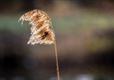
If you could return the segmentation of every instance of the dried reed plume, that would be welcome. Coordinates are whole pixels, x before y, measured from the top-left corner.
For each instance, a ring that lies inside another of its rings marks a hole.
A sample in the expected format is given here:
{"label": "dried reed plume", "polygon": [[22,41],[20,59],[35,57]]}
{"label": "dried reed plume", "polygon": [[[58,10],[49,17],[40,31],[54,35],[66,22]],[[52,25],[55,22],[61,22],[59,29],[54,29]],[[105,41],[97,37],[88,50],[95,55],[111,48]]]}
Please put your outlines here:
{"label": "dried reed plume", "polygon": [[58,61],[57,49],[56,44],[55,35],[53,30],[51,29],[53,28],[50,17],[49,18],[48,14],[43,11],[35,9],[35,10],[30,11],[24,14],[20,17],[19,21],[22,21],[22,25],[24,21],[28,21],[29,23],[30,25],[31,23],[31,34],[30,38],[28,42],[28,44],[34,45],[35,44],[54,44],[55,53],[56,61],[57,75],[57,80],[60,80],[59,66]]}

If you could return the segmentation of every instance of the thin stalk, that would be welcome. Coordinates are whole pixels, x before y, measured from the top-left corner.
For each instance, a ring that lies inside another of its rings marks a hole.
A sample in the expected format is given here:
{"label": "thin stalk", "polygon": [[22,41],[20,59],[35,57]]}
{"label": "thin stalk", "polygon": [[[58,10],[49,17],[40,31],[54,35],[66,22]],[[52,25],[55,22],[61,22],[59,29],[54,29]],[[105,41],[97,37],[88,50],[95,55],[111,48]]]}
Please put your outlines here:
{"label": "thin stalk", "polygon": [[57,80],[60,80],[60,71],[59,66],[58,55],[57,51],[56,40],[54,42],[54,48],[55,54],[56,66],[57,76]]}

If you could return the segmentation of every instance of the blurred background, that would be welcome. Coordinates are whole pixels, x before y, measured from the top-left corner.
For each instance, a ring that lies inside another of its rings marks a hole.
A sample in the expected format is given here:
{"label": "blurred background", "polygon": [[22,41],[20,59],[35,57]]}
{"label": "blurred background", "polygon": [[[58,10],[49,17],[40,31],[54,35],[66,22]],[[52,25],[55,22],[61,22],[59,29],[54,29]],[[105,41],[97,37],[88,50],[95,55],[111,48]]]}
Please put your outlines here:
{"label": "blurred background", "polygon": [[54,50],[53,45],[37,45],[33,46],[29,45],[26,44],[29,38],[30,34],[30,25],[26,24],[22,25],[18,22],[19,17],[24,13],[30,10],[35,9],[40,9],[46,11],[52,19],[53,26],[56,33],[57,45],[59,57],[59,61],[61,77],[61,80],[114,80],[114,0],[0,0],[0,80],[56,80],[56,70],[55,61]]}

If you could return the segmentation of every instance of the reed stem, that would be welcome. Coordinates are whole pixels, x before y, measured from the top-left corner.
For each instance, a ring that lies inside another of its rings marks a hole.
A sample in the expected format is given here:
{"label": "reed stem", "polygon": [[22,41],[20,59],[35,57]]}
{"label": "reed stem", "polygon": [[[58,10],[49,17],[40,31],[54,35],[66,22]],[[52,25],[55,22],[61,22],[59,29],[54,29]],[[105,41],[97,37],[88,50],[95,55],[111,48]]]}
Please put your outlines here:
{"label": "reed stem", "polygon": [[59,63],[57,50],[56,39],[54,42],[54,48],[55,54],[56,66],[57,76],[57,80],[60,80],[60,74]]}

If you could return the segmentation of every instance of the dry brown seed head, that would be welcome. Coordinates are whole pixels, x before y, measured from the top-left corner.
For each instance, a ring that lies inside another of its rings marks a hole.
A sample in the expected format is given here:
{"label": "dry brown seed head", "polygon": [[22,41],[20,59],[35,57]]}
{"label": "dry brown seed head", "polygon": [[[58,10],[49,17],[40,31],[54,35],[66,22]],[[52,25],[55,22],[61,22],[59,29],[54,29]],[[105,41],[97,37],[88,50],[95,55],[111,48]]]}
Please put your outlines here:
{"label": "dry brown seed head", "polygon": [[24,21],[28,21],[30,25],[31,24],[32,25],[31,30],[31,34],[30,38],[28,42],[28,44],[34,44],[32,45],[37,44],[39,43],[42,44],[44,43],[45,44],[50,44],[54,43],[55,37],[55,35],[51,27],[52,27],[51,22],[51,20],[47,13],[46,13],[43,11],[35,9],[35,10],[30,11],[22,15],[19,20],[23,22]]}

